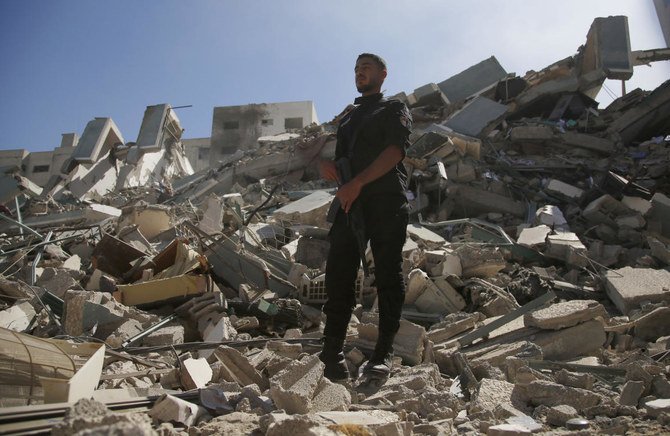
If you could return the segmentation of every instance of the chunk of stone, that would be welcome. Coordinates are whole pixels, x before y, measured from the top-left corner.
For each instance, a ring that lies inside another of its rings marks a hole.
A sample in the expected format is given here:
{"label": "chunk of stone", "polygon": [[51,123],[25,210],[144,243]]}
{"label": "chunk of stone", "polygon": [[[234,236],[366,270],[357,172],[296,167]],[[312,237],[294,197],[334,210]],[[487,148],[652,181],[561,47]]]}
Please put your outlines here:
{"label": "chunk of stone", "polygon": [[583,196],[584,192],[583,190],[571,185],[556,179],[550,179],[545,189],[545,190],[551,193],[558,194],[569,199],[574,200],[579,200]]}
{"label": "chunk of stone", "polygon": [[520,401],[525,395],[525,401],[534,406],[544,405],[546,406],[569,405],[580,411],[593,407],[601,403],[602,397],[596,393],[582,389],[569,387],[547,381],[537,380],[528,384],[522,395],[521,390],[514,389],[513,397],[519,396]]}
{"label": "chunk of stone", "polygon": [[263,390],[268,388],[268,382],[253,366],[249,361],[247,357],[234,348],[224,346],[220,346],[215,350],[214,355],[219,362],[223,365],[219,370],[219,380],[224,380],[237,383],[241,386],[245,386],[255,384]]}
{"label": "chunk of stone", "polygon": [[595,382],[595,378],[593,375],[586,373],[579,373],[571,372],[563,369],[555,375],[556,382],[566,386],[574,387],[589,390],[593,389],[593,383]]}
{"label": "chunk of stone", "polygon": [[[416,365],[422,362],[424,357],[426,333],[425,328],[405,320],[401,319],[399,329],[394,340],[394,351],[396,356],[400,356],[404,362],[412,365]],[[353,345],[365,349],[373,349],[376,343],[378,335],[378,320],[376,315],[367,313],[356,327],[358,331],[358,336],[351,341]]]}
{"label": "chunk of stone", "polygon": [[572,300],[553,304],[548,307],[531,312],[524,315],[524,325],[528,327],[534,327],[551,330],[556,330],[570,327],[597,317],[605,317],[607,314],[604,307],[595,300]]}
{"label": "chunk of stone", "polygon": [[634,321],[635,325],[634,332],[635,336],[646,341],[654,341],[659,338],[670,334],[670,307],[659,307],[638,318]]}
{"label": "chunk of stone", "polygon": [[65,413],[62,421],[53,424],[50,429],[53,436],[68,436],[76,434],[141,435],[153,436],[158,434],[151,428],[151,419],[145,413],[113,413],[101,402],[90,399],[82,399],[70,407]]}
{"label": "chunk of stone", "polygon": [[512,395],[514,385],[505,381],[485,378],[481,380],[473,399],[470,401],[469,414],[476,416],[486,412],[491,412],[499,405],[503,404],[513,408]]}
{"label": "chunk of stone", "polygon": [[158,422],[175,422],[187,426],[191,426],[196,424],[197,420],[206,413],[206,410],[198,405],[168,394],[164,394],[155,402],[153,407],[147,414]]}
{"label": "chunk of stone", "polygon": [[640,398],[645,389],[645,384],[641,381],[627,381],[622,390],[619,401],[619,404],[623,406],[633,406],[637,407]]}
{"label": "chunk of stone", "polygon": [[522,229],[517,239],[517,243],[524,246],[531,247],[543,248],[546,244],[546,240],[547,236],[552,232],[551,228],[545,225],[538,225],[540,226],[531,227]]}
{"label": "chunk of stone", "polygon": [[206,359],[202,358],[197,359],[189,358],[181,362],[181,370],[180,374],[183,387],[188,390],[193,389],[197,389],[205,387],[212,379],[213,372]]}
{"label": "chunk of stone", "polygon": [[662,269],[640,268],[635,268],[629,266],[614,270],[607,270],[603,275],[607,294],[612,301],[621,312],[626,315],[632,310],[640,307],[640,303],[647,301],[653,303],[666,302],[670,302],[670,271]]}
{"label": "chunk of stone", "polygon": [[36,316],[36,312],[32,305],[29,302],[25,301],[20,303],[15,304],[9,308],[0,312],[0,327],[18,332],[24,332],[31,324]]}
{"label": "chunk of stone", "polygon": [[181,325],[176,325],[174,326],[167,326],[153,332],[142,340],[144,346],[161,346],[173,344],[183,344],[184,342],[185,328]]}
{"label": "chunk of stone", "polygon": [[286,357],[292,359],[296,359],[303,351],[301,343],[291,343],[280,341],[271,341],[267,343],[266,348],[280,356]]}
{"label": "chunk of stone", "polygon": [[670,399],[656,399],[658,400],[653,400],[645,403],[645,407],[648,415],[655,418],[659,416],[660,414],[665,413],[670,413]]}
{"label": "chunk of stone", "polygon": [[574,326],[559,330],[552,331],[546,330],[541,331],[532,338],[532,342],[541,347],[545,359],[550,360],[567,360],[582,356],[588,355],[602,348],[606,340],[606,334],[602,322],[597,320],[591,320]]}
{"label": "chunk of stone", "polygon": [[270,397],[278,408],[283,409],[289,413],[309,413],[312,406],[312,400],[322,378],[324,365],[317,356],[307,356],[300,360],[292,362],[270,380]]}
{"label": "chunk of stone", "polygon": [[65,293],[69,290],[82,290],[82,288],[78,281],[71,275],[76,272],[70,270],[57,268],[45,268],[38,280],[37,280],[36,285],[46,288],[49,291],[60,298],[64,298]]}
{"label": "chunk of stone", "polygon": [[547,414],[546,416],[547,422],[551,425],[563,427],[568,420],[575,418],[579,416],[577,411],[574,407],[567,405],[558,405],[552,407],[547,410]]}
{"label": "chunk of stone", "polygon": [[347,411],[351,403],[351,396],[346,387],[340,384],[336,384],[324,377],[320,381],[313,398],[312,399],[312,404],[309,412],[342,411]]}

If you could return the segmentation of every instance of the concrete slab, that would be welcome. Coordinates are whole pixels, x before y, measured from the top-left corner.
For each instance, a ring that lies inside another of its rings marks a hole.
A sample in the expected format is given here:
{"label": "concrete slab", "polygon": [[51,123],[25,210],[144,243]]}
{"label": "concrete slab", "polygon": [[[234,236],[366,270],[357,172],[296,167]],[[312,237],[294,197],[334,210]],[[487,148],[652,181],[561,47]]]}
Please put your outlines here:
{"label": "concrete slab", "polygon": [[644,315],[634,320],[635,327],[634,332],[634,336],[643,340],[652,342],[664,336],[670,335],[670,307],[659,307]]}
{"label": "concrete slab", "polygon": [[206,410],[196,404],[188,402],[177,397],[167,394],[160,397],[154,404],[151,410],[149,410],[148,415],[159,422],[174,422],[189,426],[196,424],[198,418],[206,414]]}
{"label": "concrete slab", "polygon": [[199,389],[205,387],[212,379],[213,372],[206,359],[202,358],[196,359],[190,358],[181,362],[181,368],[180,375],[183,387],[188,390],[193,389]]}
{"label": "concrete slab", "polygon": [[628,25],[628,20],[626,16],[609,16],[595,18],[588,32],[581,68],[584,74],[597,70],[605,71],[607,79],[628,80],[633,76],[633,66]]}
{"label": "concrete slab", "polygon": [[554,426],[564,427],[567,421],[571,419],[576,418],[579,416],[577,411],[574,407],[566,405],[560,405],[551,407],[547,411],[547,423]]}
{"label": "concrete slab", "polygon": [[651,201],[638,197],[633,197],[624,195],[621,200],[624,205],[632,210],[634,210],[644,216],[652,209],[652,205]]}
{"label": "concrete slab", "polygon": [[289,414],[298,413],[309,413],[312,406],[312,400],[322,378],[324,365],[317,356],[308,356],[298,361],[293,361],[280,372],[270,379],[270,397],[278,408],[283,409]]}
{"label": "concrete slab", "polygon": [[441,236],[425,227],[421,226],[420,224],[412,223],[407,226],[407,232],[413,239],[421,241],[430,245],[436,245],[440,246],[446,244],[446,240]]}
{"label": "concrete slab", "polygon": [[325,377],[321,379],[312,400],[312,405],[310,409],[312,413],[318,412],[337,411],[348,411],[350,405],[352,400],[351,395],[345,386],[333,383]]}
{"label": "concrete slab", "polygon": [[487,436],[505,436],[530,435],[532,434],[531,430],[521,425],[517,424],[497,424],[499,425],[490,426],[487,431]]}
{"label": "concrete slab", "polygon": [[268,388],[269,384],[266,378],[261,375],[253,366],[250,362],[249,359],[237,350],[233,348],[225,346],[220,346],[215,350],[214,355],[222,365],[219,371],[219,380],[223,380],[238,383],[241,387],[256,384],[260,389],[264,390]]}
{"label": "concrete slab", "polygon": [[87,124],[81,137],[78,142],[77,146],[72,153],[71,158],[76,161],[82,163],[92,163],[97,161],[103,155],[110,150],[112,146],[119,143],[123,144],[124,140],[117,126],[111,118],[95,118]]}
{"label": "concrete slab", "polygon": [[335,196],[327,191],[317,191],[309,195],[286,205],[274,211],[273,214],[276,218],[299,222],[303,224],[327,228],[325,221],[328,209],[334,197]]}
{"label": "concrete slab", "polygon": [[605,309],[601,304],[594,300],[572,300],[553,304],[550,306],[524,315],[524,325],[528,327],[535,327],[550,330],[557,330],[573,326],[582,322],[588,321],[600,316],[604,318],[608,316]]}
{"label": "concrete slab", "polygon": [[546,244],[546,239],[548,235],[552,232],[551,228],[543,224],[541,225],[522,229],[517,239],[517,244],[533,248],[538,248],[542,249]]}
{"label": "concrete slab", "polygon": [[507,112],[508,107],[481,96],[478,96],[452,115],[443,125],[459,133],[476,137],[483,133],[490,124],[503,116]]}
{"label": "concrete slab", "polygon": [[508,74],[493,55],[491,57],[484,60],[439,83],[438,86],[451,102],[457,102],[475,94],[496,83]]}
{"label": "concrete slab", "polygon": [[29,302],[25,301],[20,303],[15,304],[7,309],[0,311],[0,327],[6,329],[18,332],[23,332],[29,327],[36,315],[36,312],[33,307]]}
{"label": "concrete slab", "polygon": [[606,334],[602,322],[595,320],[591,320],[568,328],[552,331],[546,330],[536,334],[531,340],[536,344],[542,348],[544,359],[562,361],[591,354],[601,349],[606,340]]}
{"label": "concrete slab", "polygon": [[514,142],[540,142],[552,139],[554,135],[551,127],[547,126],[515,126],[510,131],[510,139]]}
{"label": "concrete slab", "polygon": [[554,228],[567,228],[567,221],[564,216],[561,210],[557,206],[551,205],[545,205],[540,208],[536,211],[535,218],[535,224],[540,224],[548,226]]}
{"label": "concrete slab", "polygon": [[[560,384],[542,380],[537,380],[529,383],[527,387],[527,394],[531,397],[526,399],[530,405],[537,406],[541,405],[550,406],[568,405],[574,407],[577,411],[581,412],[588,408],[593,407],[601,403],[602,397],[596,393],[583,389],[564,386]],[[520,392],[516,391],[513,396],[514,397]]]}
{"label": "concrete slab", "polygon": [[545,186],[545,191],[554,194],[567,198],[571,200],[578,201],[583,196],[584,192],[583,190],[560,180],[554,179],[550,179],[546,187]]}
{"label": "concrete slab", "polygon": [[662,413],[670,413],[670,399],[659,399],[651,401],[645,403],[645,407],[649,416],[656,418]]}
{"label": "concrete slab", "polygon": [[645,383],[641,381],[635,381],[629,380],[624,384],[619,400],[619,404],[623,406],[632,406],[637,407],[640,398],[645,389]]}
{"label": "concrete slab", "polygon": [[647,301],[653,303],[666,302],[670,302],[670,271],[660,269],[658,270],[647,268],[634,268],[629,266],[620,269],[607,271],[602,275],[606,288],[606,293],[616,306],[623,314],[627,314],[632,310],[640,307],[641,303]]}
{"label": "concrete slab", "polygon": [[449,100],[443,93],[436,83],[429,83],[414,90],[413,94],[417,100],[414,106],[422,106],[426,105],[437,106],[445,106],[451,103]]}
{"label": "concrete slab", "polygon": [[491,413],[500,405],[505,405],[509,407],[514,408],[512,401],[512,393],[515,385],[506,381],[483,378],[480,382],[476,392],[473,397],[469,405],[468,414],[476,416],[486,412]]}

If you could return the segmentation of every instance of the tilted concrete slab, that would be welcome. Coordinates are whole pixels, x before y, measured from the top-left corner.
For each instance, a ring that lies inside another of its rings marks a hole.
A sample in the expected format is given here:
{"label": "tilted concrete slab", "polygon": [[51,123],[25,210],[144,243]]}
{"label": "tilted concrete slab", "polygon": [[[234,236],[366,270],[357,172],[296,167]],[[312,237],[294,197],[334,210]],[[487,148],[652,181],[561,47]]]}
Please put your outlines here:
{"label": "tilted concrete slab", "polygon": [[608,270],[603,274],[603,278],[606,288],[606,293],[616,306],[624,315],[637,308],[639,308],[641,303],[647,301],[653,303],[666,302],[670,302],[670,271],[661,269],[639,268],[635,268],[628,266],[615,270]]}
{"label": "tilted concrete slab", "polygon": [[484,97],[478,96],[468,103],[461,109],[452,115],[443,125],[459,133],[476,137],[483,133],[487,126],[493,122],[501,118],[507,111],[508,107]]}
{"label": "tilted concrete slab", "polygon": [[536,327],[548,330],[558,330],[591,320],[599,316],[603,318],[607,316],[606,310],[601,304],[594,300],[572,300],[570,301],[560,302],[524,315],[524,324],[529,327]]}
{"label": "tilted concrete slab", "polygon": [[496,83],[508,74],[493,55],[491,57],[480,62],[449,78],[439,83],[438,86],[451,102],[457,102],[475,94]]}
{"label": "tilted concrete slab", "polygon": [[92,163],[97,161],[102,155],[110,150],[112,146],[119,143],[123,144],[124,140],[117,126],[111,118],[93,118],[87,125],[71,157],[74,160],[81,163]]}

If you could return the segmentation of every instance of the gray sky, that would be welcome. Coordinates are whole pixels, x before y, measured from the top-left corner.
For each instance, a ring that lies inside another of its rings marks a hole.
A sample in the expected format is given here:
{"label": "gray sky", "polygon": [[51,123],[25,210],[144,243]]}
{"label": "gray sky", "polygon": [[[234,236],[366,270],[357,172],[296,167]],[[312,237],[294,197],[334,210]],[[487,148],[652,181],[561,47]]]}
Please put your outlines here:
{"label": "gray sky", "polygon": [[[50,150],[59,145],[61,132],[81,132],[93,117],[113,117],[127,142],[136,140],[145,107],[152,104],[194,105],[178,111],[187,138],[211,136],[212,107],[253,103],[314,100],[320,121],[328,121],[356,96],[353,80],[354,59],[360,52],[377,52],[389,63],[389,75],[384,87],[388,94],[411,90],[430,82],[439,82],[493,55],[507,71],[522,76],[529,70],[537,70],[573,54],[584,43],[593,18],[611,15],[628,15],[632,50],[665,47],[652,0],[566,0],[559,2],[520,0],[414,0],[342,0],[335,2],[308,0],[204,0],[193,2],[170,0],[121,0],[110,2],[79,0],[0,0],[0,53],[4,62],[0,72],[0,132],[0,149]],[[670,61],[638,67],[626,87],[652,90],[670,77]],[[597,97],[602,109],[613,99],[604,91]],[[621,94],[620,81],[605,83],[617,97]]]}

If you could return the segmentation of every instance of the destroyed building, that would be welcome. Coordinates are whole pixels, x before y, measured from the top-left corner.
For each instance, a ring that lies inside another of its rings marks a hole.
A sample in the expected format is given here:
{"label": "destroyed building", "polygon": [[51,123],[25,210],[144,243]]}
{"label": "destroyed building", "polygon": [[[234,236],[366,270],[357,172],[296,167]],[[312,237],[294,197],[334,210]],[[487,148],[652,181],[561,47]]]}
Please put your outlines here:
{"label": "destroyed building", "polygon": [[[594,99],[606,78],[628,80],[639,64],[670,59],[670,49],[631,52],[626,17],[596,18],[575,55],[523,76],[508,73],[493,56],[451,77],[396,95],[409,105],[416,125],[404,164],[409,169],[412,216],[403,253],[407,287],[392,376],[376,393],[326,380],[318,356],[323,327],[324,265],[328,248],[326,212],[336,187],[318,178],[317,159],[333,156],[337,121],[288,127],[217,158],[214,165],[194,172],[184,154],[180,123],[170,105],[148,106],[135,144],[126,143],[110,117],[91,120],[80,139],[63,140],[75,148],[59,176],[42,188],[13,165],[4,166],[1,187],[0,298],[0,432],[74,434],[89,432],[133,432],[143,434],[485,434],[668,433],[670,424],[670,80],[651,91],[632,90],[602,109]],[[346,340],[346,361],[355,375],[375,345],[378,324],[373,260],[368,249],[369,278],[361,273],[357,284],[358,304]]]}

